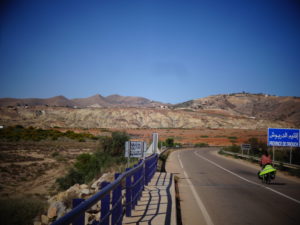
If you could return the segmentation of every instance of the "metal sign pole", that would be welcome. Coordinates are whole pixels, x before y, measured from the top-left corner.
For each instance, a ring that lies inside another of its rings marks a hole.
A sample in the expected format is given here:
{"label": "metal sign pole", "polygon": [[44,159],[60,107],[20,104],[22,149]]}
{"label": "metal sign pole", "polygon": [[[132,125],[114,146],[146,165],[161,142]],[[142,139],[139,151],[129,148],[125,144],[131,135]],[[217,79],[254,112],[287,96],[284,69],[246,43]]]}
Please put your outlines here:
{"label": "metal sign pole", "polygon": [[292,164],[292,147],[290,147],[290,164]]}
{"label": "metal sign pole", "polygon": [[130,141],[128,141],[127,143],[126,141],[126,145],[127,159],[127,167],[125,168],[129,168],[130,156],[130,151],[131,153],[130,148],[131,144],[130,146]]}
{"label": "metal sign pole", "polygon": [[273,165],[274,167],[275,155],[275,147],[273,145]]}

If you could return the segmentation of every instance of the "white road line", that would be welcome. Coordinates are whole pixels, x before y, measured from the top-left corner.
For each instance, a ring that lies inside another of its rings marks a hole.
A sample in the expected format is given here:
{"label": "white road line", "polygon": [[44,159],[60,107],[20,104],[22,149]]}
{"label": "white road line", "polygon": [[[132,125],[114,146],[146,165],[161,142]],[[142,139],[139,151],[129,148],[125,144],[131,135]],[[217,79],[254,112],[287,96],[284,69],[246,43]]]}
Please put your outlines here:
{"label": "white road line", "polygon": [[179,162],[182,169],[184,168],[180,158],[180,153],[178,153],[177,156]]}
{"label": "white road line", "polygon": [[[201,199],[197,193],[192,183],[189,178],[187,173],[183,170],[183,172],[183,173],[194,196],[197,204],[201,211],[203,215],[205,221],[207,225],[214,225],[203,203]],[[183,165],[180,158],[179,154],[178,153],[177,157],[180,164],[182,168],[183,169]]]}
{"label": "white road line", "polygon": [[200,155],[196,152],[194,152],[194,154],[203,159],[218,167],[231,174],[247,182],[258,186],[264,188],[273,192],[284,197],[293,201],[299,204],[300,204],[300,201],[291,197],[280,192],[273,189],[249,180],[229,170],[210,160]]}

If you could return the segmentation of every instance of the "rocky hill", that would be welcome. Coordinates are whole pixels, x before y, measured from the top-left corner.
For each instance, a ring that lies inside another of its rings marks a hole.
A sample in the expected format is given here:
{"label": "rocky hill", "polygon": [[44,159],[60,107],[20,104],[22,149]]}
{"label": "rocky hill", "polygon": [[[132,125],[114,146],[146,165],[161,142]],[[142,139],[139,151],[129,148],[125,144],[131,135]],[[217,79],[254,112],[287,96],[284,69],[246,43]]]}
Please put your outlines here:
{"label": "rocky hill", "polygon": [[296,126],[300,126],[300,97],[283,97],[273,96],[261,94],[256,94],[238,93],[240,94],[219,95],[211,96],[204,98],[197,99],[186,102],[180,104],[174,105],[174,109],[188,109],[196,111],[206,111],[204,112],[213,111],[218,112],[225,115],[234,115],[248,117],[252,119],[268,120],[273,121],[284,121],[295,125]]}
{"label": "rocky hill", "polygon": [[105,98],[99,95],[84,99],[75,99],[71,101],[75,104],[73,107],[56,107],[41,105],[25,106],[5,106],[0,99],[2,107],[0,107],[0,125],[14,125],[19,124],[25,126],[30,126],[46,128],[53,127],[86,128],[233,128],[260,129],[270,127],[300,127],[300,98],[292,97],[280,97],[264,95],[242,94],[234,94],[230,95],[217,95],[204,98],[198,99],[175,105],[166,106],[143,98],[131,97],[124,97],[116,95],[110,96]]}
{"label": "rocky hill", "polygon": [[55,97],[43,99],[41,98],[26,98],[22,99],[12,98],[1,98],[0,101],[0,107],[7,106],[42,106],[40,105],[49,106],[53,106],[68,107],[72,107],[76,106],[76,102],[75,104],[72,100],[70,100],[63,96],[57,96]]}
{"label": "rocky hill", "polygon": [[87,98],[83,98],[69,99],[63,96],[55,96],[57,97],[43,99],[39,98],[27,98],[23,99],[9,98],[0,98],[0,106],[12,106],[10,107],[19,106],[54,106],[65,107],[86,108],[92,108],[115,107],[145,107],[149,108],[154,107],[158,107],[162,105],[167,105],[159,102],[152,101],[148,99],[141,97],[122,96],[118,95],[112,95],[104,97],[98,94]]}

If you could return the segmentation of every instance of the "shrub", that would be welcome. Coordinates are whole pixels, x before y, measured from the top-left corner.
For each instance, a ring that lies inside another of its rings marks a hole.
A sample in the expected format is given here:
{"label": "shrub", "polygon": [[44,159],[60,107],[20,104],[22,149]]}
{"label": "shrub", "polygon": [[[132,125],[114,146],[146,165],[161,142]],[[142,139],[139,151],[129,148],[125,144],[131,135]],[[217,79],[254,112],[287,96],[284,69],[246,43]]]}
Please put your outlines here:
{"label": "shrub", "polygon": [[240,146],[234,145],[230,146],[229,146],[222,148],[226,151],[228,151],[236,153],[240,152],[241,150]]}
{"label": "shrub", "polygon": [[173,147],[174,145],[174,139],[172,138],[167,138],[165,141],[166,146],[169,147]]}
{"label": "shrub", "polygon": [[40,200],[33,198],[23,197],[21,198],[12,198],[14,199],[4,198],[0,199],[0,218],[1,224],[19,225],[28,224],[33,224],[33,220],[36,216],[36,215],[40,213],[44,210],[45,206],[45,203]]}
{"label": "shrub", "polygon": [[[58,183],[60,189],[64,190],[77,183],[81,184],[91,182],[95,177],[99,176],[106,170],[114,165],[126,164],[126,160],[124,157],[124,150],[125,142],[130,139],[127,134],[123,132],[114,132],[111,137],[102,137],[100,140],[100,145],[96,152],[92,154],[86,153],[82,154],[77,157],[73,167],[71,168],[66,176],[61,178],[58,178],[56,182]],[[69,135],[75,135],[73,134],[69,132]]]}
{"label": "shrub", "polygon": [[84,175],[79,172],[73,168],[71,168],[68,172],[66,176],[59,178],[56,179],[56,183],[58,184],[60,189],[62,190],[66,190],[67,189],[73,185],[77,183],[81,184],[84,183]]}
{"label": "shrub", "polygon": [[206,143],[197,143],[193,146],[198,147],[207,147],[210,145]]}

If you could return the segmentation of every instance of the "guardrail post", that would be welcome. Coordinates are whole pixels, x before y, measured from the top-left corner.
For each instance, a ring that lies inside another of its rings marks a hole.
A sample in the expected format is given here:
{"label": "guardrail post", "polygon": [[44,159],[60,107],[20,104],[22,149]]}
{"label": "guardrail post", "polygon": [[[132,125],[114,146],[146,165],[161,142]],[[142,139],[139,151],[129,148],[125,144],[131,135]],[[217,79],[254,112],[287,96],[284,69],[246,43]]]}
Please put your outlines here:
{"label": "guardrail post", "polygon": [[[106,216],[109,214],[110,204],[110,194],[107,194],[101,201],[101,212],[100,221],[102,221],[101,225],[102,224],[105,225],[109,225],[109,216]],[[109,182],[102,182],[101,185],[101,189],[102,189],[106,186],[110,184]]]}
{"label": "guardrail post", "polygon": [[142,183],[143,187],[142,190],[145,190],[145,163],[142,168],[142,177],[143,175]]}
{"label": "guardrail post", "polygon": [[138,200],[140,200],[142,195],[142,191],[143,187],[142,186],[143,182],[142,177],[142,168],[140,168],[139,171],[139,176],[138,176],[140,180],[139,183],[138,188],[139,186],[139,195]]}
{"label": "guardrail post", "polygon": [[[138,179],[138,171],[135,171],[134,175],[133,173],[134,183],[134,184],[132,196],[133,196],[132,201],[132,209],[136,209],[135,208],[137,202],[138,188],[138,183],[136,183]],[[135,165],[133,166],[136,167],[137,167],[138,164],[137,164]]]}
{"label": "guardrail post", "polygon": [[145,164],[145,185],[149,184],[148,183],[148,176],[149,172],[148,167],[148,161],[146,161]]}
{"label": "guardrail post", "polygon": [[[113,211],[112,212],[111,224],[113,225],[118,224],[118,225],[122,223],[121,219],[122,215],[122,201],[121,197],[122,193],[122,187],[120,183],[113,191],[112,202],[112,207],[114,207]],[[117,179],[120,175],[120,173],[116,173],[115,175],[115,179]]]}
{"label": "guardrail post", "polygon": [[[131,210],[132,198],[131,181],[131,175],[126,177],[126,216],[129,217],[131,216]],[[126,168],[126,171],[130,170],[130,168]]]}
{"label": "guardrail post", "polygon": [[[71,224],[76,225],[84,225],[85,219],[85,213],[83,213]],[[78,205],[84,201],[84,199],[78,198],[74,199],[73,198],[72,205],[73,209],[78,206]]]}

